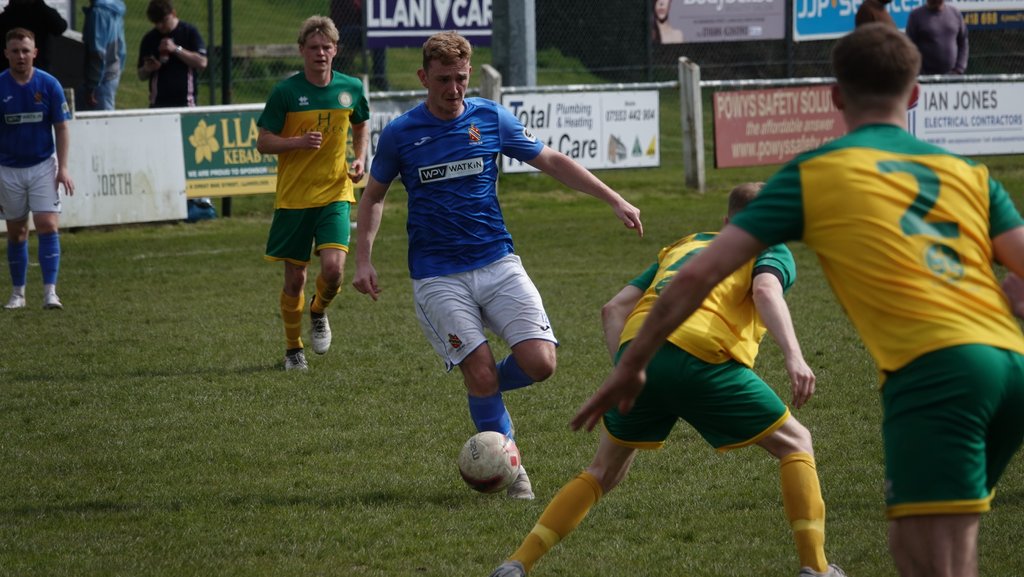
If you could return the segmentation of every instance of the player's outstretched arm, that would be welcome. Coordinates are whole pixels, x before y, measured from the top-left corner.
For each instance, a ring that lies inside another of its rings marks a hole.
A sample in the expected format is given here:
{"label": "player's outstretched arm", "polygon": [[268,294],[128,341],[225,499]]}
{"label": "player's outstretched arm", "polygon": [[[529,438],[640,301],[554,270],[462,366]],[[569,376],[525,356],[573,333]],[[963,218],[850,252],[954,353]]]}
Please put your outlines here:
{"label": "player's outstretched arm", "polygon": [[815,391],[816,377],[804,358],[792,322],[790,312],[784,299],[782,283],[773,274],[763,273],[757,275],[753,280],[753,301],[768,331],[779,346],[784,356],[786,369],[791,381],[792,399],[794,407],[799,408],[807,402]]}
{"label": "player's outstretched arm", "polygon": [[356,269],[352,285],[358,292],[369,295],[373,300],[377,300],[380,290],[376,271],[372,264],[372,248],[381,223],[384,202],[390,183],[386,184],[379,182],[371,175],[363,192],[358,205],[357,220]]}
{"label": "player's outstretched arm", "polygon": [[563,184],[575,190],[588,194],[605,202],[611,206],[617,216],[624,224],[628,228],[636,230],[639,236],[643,237],[643,228],[639,209],[629,203],[619,194],[613,190],[585,168],[564,154],[545,146],[537,157],[527,163],[532,166],[550,175]]}

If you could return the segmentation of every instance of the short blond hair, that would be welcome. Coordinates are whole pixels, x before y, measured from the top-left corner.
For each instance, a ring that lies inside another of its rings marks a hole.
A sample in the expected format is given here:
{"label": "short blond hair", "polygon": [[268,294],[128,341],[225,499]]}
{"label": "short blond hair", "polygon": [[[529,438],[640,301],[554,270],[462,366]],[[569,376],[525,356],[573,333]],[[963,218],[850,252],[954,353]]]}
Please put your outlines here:
{"label": "short blond hair", "polygon": [[334,23],[330,18],[319,15],[315,15],[306,19],[303,23],[298,36],[298,45],[303,46],[310,36],[317,34],[321,34],[337,46],[340,37],[337,28]]}
{"label": "short blond hair", "polygon": [[466,38],[454,31],[446,31],[431,36],[423,45],[423,70],[428,70],[430,62],[436,60],[446,65],[455,63],[463,60],[470,61],[472,54],[472,46]]}

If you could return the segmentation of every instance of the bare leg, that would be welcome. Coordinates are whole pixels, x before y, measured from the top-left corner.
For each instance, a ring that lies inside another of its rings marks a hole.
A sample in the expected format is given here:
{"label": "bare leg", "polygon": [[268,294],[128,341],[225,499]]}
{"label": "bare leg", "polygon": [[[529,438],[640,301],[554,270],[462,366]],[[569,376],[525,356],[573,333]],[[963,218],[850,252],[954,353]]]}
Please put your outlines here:
{"label": "bare leg", "polygon": [[978,514],[937,515],[902,517],[889,522],[889,545],[891,554],[902,577],[978,577],[977,542],[980,519]]}

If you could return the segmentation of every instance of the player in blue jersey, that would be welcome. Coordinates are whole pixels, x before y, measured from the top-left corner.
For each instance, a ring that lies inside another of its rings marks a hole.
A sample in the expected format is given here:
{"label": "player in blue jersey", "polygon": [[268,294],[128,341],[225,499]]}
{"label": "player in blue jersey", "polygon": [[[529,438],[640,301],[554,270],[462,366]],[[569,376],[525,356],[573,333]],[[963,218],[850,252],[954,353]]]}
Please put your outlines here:
{"label": "player in blue jersey", "polygon": [[5,218],[7,231],[7,254],[13,290],[5,309],[18,309],[26,306],[25,289],[28,265],[28,218],[31,211],[39,240],[38,257],[44,284],[43,307],[47,309],[62,309],[62,304],[55,291],[61,255],[58,227],[61,204],[59,189],[62,185],[67,195],[74,194],[74,185],[68,169],[69,131],[67,123],[71,116],[61,85],[53,76],[34,67],[37,50],[33,33],[23,28],[14,28],[6,34],[4,53],[11,67],[0,75],[0,217]]}
{"label": "player in blue jersey", "polygon": [[[390,123],[380,135],[368,183],[359,204],[355,288],[376,300],[380,292],[377,274],[371,262],[373,243],[381,221],[384,200],[390,184],[400,173],[408,195],[409,265],[417,314],[424,333],[450,369],[460,367],[468,393],[469,412],[478,431],[494,430],[510,436],[514,433],[501,393],[550,378],[556,367],[556,339],[539,293],[516,255],[497,200],[498,161],[500,153],[529,164],[572,188],[607,202],[624,225],[642,235],[639,210],[573,160],[538,141],[511,113],[492,101],[479,98],[464,99],[470,76],[472,48],[467,40],[453,31],[433,35],[423,46],[423,67],[417,73],[427,92],[426,101]],[[513,353],[497,363],[484,335],[485,326],[509,344]],[[512,498],[533,499],[533,490],[524,468],[507,492]]]}

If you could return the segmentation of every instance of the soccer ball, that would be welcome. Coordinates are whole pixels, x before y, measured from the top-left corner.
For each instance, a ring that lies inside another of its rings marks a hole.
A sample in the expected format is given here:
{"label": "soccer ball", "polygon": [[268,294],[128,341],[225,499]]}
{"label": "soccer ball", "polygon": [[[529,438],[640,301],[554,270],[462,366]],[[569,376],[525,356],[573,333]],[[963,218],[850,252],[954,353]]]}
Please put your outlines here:
{"label": "soccer ball", "polygon": [[520,466],[520,454],[513,440],[500,433],[491,430],[474,434],[463,446],[458,457],[458,466],[462,477],[467,484],[476,491],[484,493],[493,493],[505,489],[516,479]]}

